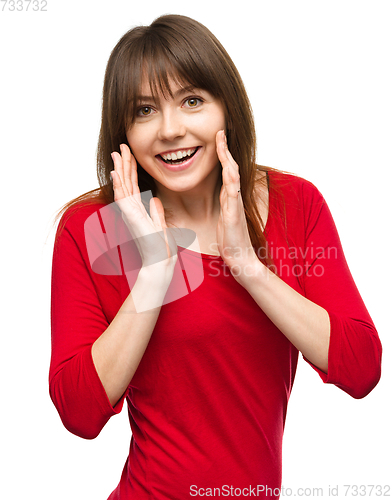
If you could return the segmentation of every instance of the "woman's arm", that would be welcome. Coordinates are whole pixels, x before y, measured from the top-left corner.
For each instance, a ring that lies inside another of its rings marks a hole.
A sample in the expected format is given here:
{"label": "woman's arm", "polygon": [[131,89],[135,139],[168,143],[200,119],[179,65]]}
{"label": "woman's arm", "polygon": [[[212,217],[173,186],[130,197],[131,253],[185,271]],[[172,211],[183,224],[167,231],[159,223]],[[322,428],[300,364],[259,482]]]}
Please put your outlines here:
{"label": "woman's arm", "polygon": [[[251,245],[239,190],[240,184],[238,167],[227,148],[223,135],[217,134],[217,150],[223,169],[222,175],[223,183],[221,194],[221,214],[217,230],[218,246],[222,256],[235,278],[249,293],[270,319],[303,355],[319,373],[324,382],[335,384],[356,398],[364,397],[377,383],[380,377],[382,348],[375,328],[351,276],[332,217],[325,202],[319,192],[310,183],[295,181],[295,176],[286,182],[296,184],[297,191],[289,206],[296,207],[289,222],[290,231],[297,235],[295,239],[306,257],[298,265],[302,269],[301,282],[301,293],[297,292],[260,262]],[[317,250],[315,257],[309,249]],[[302,200],[302,206],[297,204]]]}
{"label": "woman's arm", "polygon": [[[119,286],[118,257],[116,242],[107,245],[110,239],[110,231],[116,234],[126,229],[121,220],[121,231],[111,209],[107,227],[103,228],[102,214],[93,211],[96,207],[77,208],[68,219],[56,241],[53,258],[52,279],[52,357],[49,377],[51,397],[66,428],[75,434],[88,439],[96,437],[109,418],[121,410],[126,391],[148,344],[173,274],[177,257],[175,240],[166,231],[162,205],[153,198],[150,203],[151,217],[147,213],[142,203],[137,185],[136,164],[127,161],[116,158],[114,181],[116,198],[120,203],[124,222],[131,231],[134,243],[138,248],[135,255],[121,255],[134,263],[134,257],[140,257],[143,264],[135,263],[140,270],[129,294],[119,309],[119,305],[123,300]],[[96,224],[88,225],[91,214]]]}
{"label": "woman's arm", "polygon": [[224,134],[220,131],[217,135],[217,152],[223,168],[222,175],[223,184],[220,197],[221,213],[217,231],[218,246],[223,259],[233,272],[233,276],[249,293],[260,307],[271,320],[290,341],[311,362],[326,373],[328,369],[328,355],[330,331],[329,317],[326,310],[301,295],[268,269],[257,257],[252,247],[248,231],[240,193],[240,181],[238,167],[228,150]]}
{"label": "woman's arm", "polygon": [[111,403],[115,404],[121,397],[128,386],[144,353],[156,323],[166,292],[171,281],[177,256],[176,244],[166,229],[163,206],[158,198],[152,198],[150,202],[151,218],[147,213],[142,203],[137,176],[137,164],[127,145],[121,144],[121,154],[113,153],[114,170],[112,174],[115,201],[121,210],[123,219],[137,244],[142,261],[142,266],[132,291],[109,326],[92,347],[92,357],[99,376]]}
{"label": "woman's arm", "polygon": [[[112,258],[108,257],[109,272],[95,272],[87,249],[84,229],[86,220],[97,215],[96,207],[78,209],[69,219],[56,242],[53,257],[51,311],[52,339],[52,352],[49,379],[50,395],[64,425],[70,432],[87,439],[95,438],[110,418],[121,411],[127,389],[151,336],[171,275],[159,262],[141,269],[132,281],[136,279],[125,299],[121,283],[126,283],[116,270]],[[132,261],[138,256],[135,248],[132,252]],[[108,222],[118,223],[111,217]],[[138,259],[136,272],[141,263]],[[126,228],[120,222],[122,230]]]}
{"label": "woman's arm", "polygon": [[237,281],[245,288],[264,312],[277,327],[304,356],[313,364],[327,374],[328,368],[328,357],[330,334],[330,322],[328,312],[323,308],[304,297],[288,285],[257,259],[244,265],[243,272],[237,277]]}
{"label": "woman's arm", "polygon": [[158,263],[141,269],[134,286],[115,317],[103,334],[95,341],[92,347],[92,358],[99,377],[111,404],[115,406],[126,390],[138,366],[147,346],[159,315],[160,309],[172,277],[170,273]]}

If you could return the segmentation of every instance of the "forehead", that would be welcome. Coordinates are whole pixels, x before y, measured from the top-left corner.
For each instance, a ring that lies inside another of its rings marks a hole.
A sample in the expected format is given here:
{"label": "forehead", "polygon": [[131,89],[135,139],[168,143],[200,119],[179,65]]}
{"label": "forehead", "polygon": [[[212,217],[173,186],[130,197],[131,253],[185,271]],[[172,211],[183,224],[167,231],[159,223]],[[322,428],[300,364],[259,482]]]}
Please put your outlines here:
{"label": "forehead", "polygon": [[166,98],[164,99],[172,98],[183,91],[187,91],[196,88],[188,81],[182,80],[180,76],[166,74],[162,75],[156,74],[152,75],[148,75],[146,71],[144,71],[138,90],[138,98],[147,96],[157,99]]}

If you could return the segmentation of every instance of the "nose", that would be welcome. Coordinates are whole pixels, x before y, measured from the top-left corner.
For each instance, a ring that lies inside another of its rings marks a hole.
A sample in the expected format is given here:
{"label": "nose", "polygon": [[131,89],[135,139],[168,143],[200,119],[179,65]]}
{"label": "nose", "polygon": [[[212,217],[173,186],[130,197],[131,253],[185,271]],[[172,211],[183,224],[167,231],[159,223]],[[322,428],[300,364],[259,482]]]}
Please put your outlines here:
{"label": "nose", "polygon": [[161,120],[159,129],[158,134],[158,138],[163,141],[171,142],[180,137],[184,137],[186,130],[185,125],[182,117],[180,111],[173,109],[168,109],[161,113]]}

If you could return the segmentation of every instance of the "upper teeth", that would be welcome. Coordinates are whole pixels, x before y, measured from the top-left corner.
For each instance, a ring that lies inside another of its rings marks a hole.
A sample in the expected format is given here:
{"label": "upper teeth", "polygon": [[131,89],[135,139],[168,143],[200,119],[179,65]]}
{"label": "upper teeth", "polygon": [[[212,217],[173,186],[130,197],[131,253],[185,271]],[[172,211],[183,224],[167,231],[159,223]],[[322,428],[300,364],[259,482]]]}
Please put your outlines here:
{"label": "upper teeth", "polygon": [[193,149],[184,150],[160,155],[162,156],[164,160],[175,160],[185,158],[183,157],[189,156],[195,152],[196,148],[191,148]]}

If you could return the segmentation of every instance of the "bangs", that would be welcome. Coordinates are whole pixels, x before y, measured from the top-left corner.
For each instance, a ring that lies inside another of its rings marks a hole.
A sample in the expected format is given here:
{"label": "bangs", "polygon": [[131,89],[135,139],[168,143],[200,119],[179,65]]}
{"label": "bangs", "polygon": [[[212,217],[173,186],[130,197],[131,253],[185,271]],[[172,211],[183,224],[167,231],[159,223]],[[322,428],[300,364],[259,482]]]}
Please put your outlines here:
{"label": "bangs", "polygon": [[173,62],[165,58],[163,54],[159,54],[157,58],[145,58],[143,64],[142,77],[140,81],[137,96],[142,95],[142,87],[148,82],[151,94],[155,101],[157,100],[161,94],[165,99],[173,98],[172,88],[173,84],[177,85],[182,88],[185,88],[190,86],[199,87],[191,76],[192,75],[184,75],[180,68],[176,68],[173,64]]}

